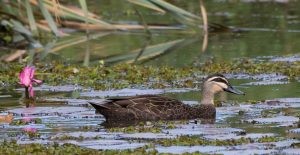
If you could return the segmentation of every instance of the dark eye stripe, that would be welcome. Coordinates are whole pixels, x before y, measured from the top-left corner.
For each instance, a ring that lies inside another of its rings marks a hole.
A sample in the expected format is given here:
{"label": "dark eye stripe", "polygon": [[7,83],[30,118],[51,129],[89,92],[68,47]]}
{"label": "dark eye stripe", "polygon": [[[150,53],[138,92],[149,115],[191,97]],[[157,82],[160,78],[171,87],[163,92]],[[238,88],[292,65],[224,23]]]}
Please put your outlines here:
{"label": "dark eye stripe", "polygon": [[228,81],[225,80],[221,78],[216,78],[211,81],[219,82],[223,83],[228,84]]}

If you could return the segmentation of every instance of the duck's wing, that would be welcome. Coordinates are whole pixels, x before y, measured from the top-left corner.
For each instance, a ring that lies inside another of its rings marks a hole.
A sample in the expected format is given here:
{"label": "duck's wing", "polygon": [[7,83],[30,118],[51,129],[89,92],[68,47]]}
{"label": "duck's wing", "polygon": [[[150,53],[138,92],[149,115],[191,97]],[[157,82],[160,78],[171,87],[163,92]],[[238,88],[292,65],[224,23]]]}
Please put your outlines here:
{"label": "duck's wing", "polygon": [[[178,118],[181,113],[185,108],[186,110],[186,105],[176,99],[171,98],[163,96],[153,95],[140,95],[128,99],[126,100],[119,100],[115,102],[117,104],[121,106],[126,106],[125,108],[134,113],[136,117],[143,117],[148,118],[153,120],[162,119],[174,119]],[[127,104],[129,100],[130,104]]]}

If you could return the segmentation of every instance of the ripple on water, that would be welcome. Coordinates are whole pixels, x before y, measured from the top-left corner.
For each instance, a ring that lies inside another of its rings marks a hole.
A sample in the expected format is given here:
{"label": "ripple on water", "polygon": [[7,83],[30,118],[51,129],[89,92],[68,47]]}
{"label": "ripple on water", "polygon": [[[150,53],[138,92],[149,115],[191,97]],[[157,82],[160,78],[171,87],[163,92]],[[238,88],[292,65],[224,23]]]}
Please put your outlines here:
{"label": "ripple on water", "polygon": [[78,141],[72,140],[61,142],[61,144],[68,143],[69,143],[83,147],[94,149],[103,150],[118,150],[129,149],[133,149],[145,146],[147,144],[145,143],[140,143],[130,142],[123,140],[118,140],[102,139],[98,139],[100,140],[96,140]]}
{"label": "ripple on water", "polygon": [[291,129],[287,131],[288,133],[288,137],[292,138],[296,138],[300,139],[300,128],[295,128],[297,129]]}
{"label": "ripple on water", "polygon": [[99,103],[105,101],[105,99],[93,99],[89,100],[85,99],[80,99],[64,98],[48,98],[43,101],[48,102],[58,102],[63,103],[61,102],[68,104],[68,105],[77,106],[85,106],[90,104],[87,102],[94,102]]}
{"label": "ripple on water", "polygon": [[283,84],[287,84],[290,82],[286,81],[259,81],[255,82],[251,82],[243,84],[241,85],[255,85],[253,86],[260,85],[274,85]]}
{"label": "ripple on water", "polygon": [[294,123],[299,121],[299,118],[292,116],[275,116],[277,117],[265,118],[257,118],[245,120],[248,122],[252,122],[264,124],[277,123]]}
{"label": "ripple on water", "polygon": [[272,149],[266,150],[252,149],[249,149],[245,150],[234,150],[220,151],[216,152],[216,154],[231,155],[240,155],[242,154],[253,155],[262,154],[260,155],[265,154],[277,154],[278,152],[278,150]]}
{"label": "ripple on water", "polygon": [[244,85],[266,85],[283,84],[288,84],[288,77],[284,75],[275,73],[270,73],[272,74],[259,74],[255,75],[245,74],[238,74],[232,75],[230,76],[236,79],[248,79],[259,80],[257,81],[241,84]]}
{"label": "ripple on water", "polygon": [[14,113],[14,114],[26,116],[35,115],[41,115],[39,116],[46,115],[59,115],[75,113],[86,111],[89,111],[89,109],[85,107],[81,107],[63,106],[58,106],[56,107],[37,107],[23,108],[19,108],[8,110],[8,112]]}
{"label": "ripple on water", "polygon": [[99,138],[110,139],[114,139],[118,138],[120,134],[123,134],[119,132],[111,132],[113,133],[105,132],[93,132],[89,131],[85,132],[79,131],[77,132],[60,133],[59,133],[55,135],[52,136],[51,139],[59,139],[65,137],[65,136],[70,137],[77,138],[90,139]]}
{"label": "ripple on water", "polygon": [[214,125],[204,125],[192,124],[188,124],[186,125],[181,125],[177,127],[179,128],[173,129],[169,129],[163,130],[164,133],[168,133],[169,134],[178,136],[183,135],[210,135],[225,134],[241,132],[245,131],[241,129],[234,128],[218,127]]}
{"label": "ripple on water", "polygon": [[251,133],[244,135],[238,135],[230,133],[229,134],[225,134],[211,135],[207,135],[203,137],[211,140],[226,140],[235,139],[246,138],[257,139],[268,136],[268,137],[275,136],[275,134],[271,133]]}
{"label": "ripple on water", "polygon": [[294,56],[284,57],[278,57],[270,59],[270,61],[277,62],[293,62],[300,61],[300,55],[292,55]]}
{"label": "ripple on water", "polygon": [[291,133],[296,133],[300,134],[300,128],[295,128],[297,129],[291,129],[287,131]]}
{"label": "ripple on water", "polygon": [[125,139],[164,139],[168,138],[168,139],[172,138],[176,138],[177,137],[176,135],[172,135],[163,133],[133,133],[131,134],[120,134],[120,138]]}
{"label": "ripple on water", "polygon": [[285,149],[289,147],[295,142],[297,142],[297,140],[286,140],[282,141],[275,142],[257,143],[252,143],[234,146],[230,147],[226,150],[224,150],[216,152],[216,153],[223,154],[229,154],[227,155],[236,154],[282,154],[280,150],[281,149]]}
{"label": "ripple on water", "polygon": [[290,155],[299,155],[300,153],[300,148],[296,148],[292,149],[293,148],[289,149],[285,149],[281,151],[281,154]]}
{"label": "ripple on water", "polygon": [[[71,92],[75,90],[82,90],[83,88],[83,87],[76,85],[69,85],[55,86],[51,86],[43,84],[34,88],[37,91],[43,91],[58,92]],[[19,88],[15,90],[21,91],[24,91],[24,88]]]}
{"label": "ripple on water", "polygon": [[217,119],[220,120],[218,119],[223,119],[223,120],[231,116],[236,115],[241,111],[245,112],[249,112],[254,113],[254,112],[258,112],[262,111],[254,108],[253,109],[253,105],[241,104],[240,105],[234,106],[228,106],[218,107],[216,108],[217,112]]}
{"label": "ripple on water", "polygon": [[300,98],[277,98],[279,99],[270,100],[273,101],[277,101],[283,103],[300,103]]}
{"label": "ripple on water", "polygon": [[285,75],[280,74],[276,73],[272,73],[266,74],[268,73],[262,74],[254,74],[256,75],[242,73],[240,74],[229,74],[228,77],[236,79],[250,79],[264,81],[277,81],[288,80],[288,77]]}
{"label": "ripple on water", "polygon": [[224,146],[171,146],[169,147],[157,146],[156,149],[159,153],[165,153],[178,154],[189,153],[198,152],[196,151],[203,153],[214,153],[218,151],[225,150],[228,148]]}

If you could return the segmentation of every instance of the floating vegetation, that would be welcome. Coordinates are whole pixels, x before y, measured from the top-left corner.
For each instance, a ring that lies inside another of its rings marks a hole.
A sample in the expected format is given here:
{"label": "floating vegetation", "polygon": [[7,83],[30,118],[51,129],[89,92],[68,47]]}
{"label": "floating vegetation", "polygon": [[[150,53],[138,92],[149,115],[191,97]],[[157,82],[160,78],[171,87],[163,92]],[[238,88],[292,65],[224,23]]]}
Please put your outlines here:
{"label": "floating vegetation", "polygon": [[139,125],[137,126],[121,127],[116,127],[107,129],[108,132],[116,132],[133,133],[149,132],[154,133],[161,133],[162,131],[163,130],[159,127],[157,126],[153,126]]}
{"label": "floating vegetation", "polygon": [[[38,68],[37,78],[42,79],[46,83],[50,85],[65,85],[70,84],[83,86],[101,90],[114,88],[117,89],[132,87],[139,85],[154,88],[176,87],[179,88],[185,87],[186,88],[194,88],[199,86],[197,81],[201,81],[197,75],[216,73],[247,73],[251,74],[270,73],[277,73],[285,75],[290,78],[294,78],[300,75],[300,62],[257,62],[249,60],[237,60],[239,61],[227,62],[222,62],[218,63],[214,62],[207,62],[203,64],[190,67],[181,68],[165,67],[140,66],[129,64],[121,64],[109,67],[105,67],[101,65],[90,67],[80,67],[75,65],[55,64],[36,64],[36,68]],[[6,85],[17,85],[17,76],[15,71],[21,70],[22,65],[18,64],[0,64],[1,69],[0,82]],[[77,72],[73,72],[75,68]]]}
{"label": "floating vegetation", "polygon": [[42,120],[39,118],[23,118],[25,119],[20,119],[12,121],[10,124],[11,125],[21,126],[22,125],[27,125],[31,123],[40,124],[42,123]]}
{"label": "floating vegetation", "polygon": [[145,153],[153,154],[157,154],[156,150],[147,150],[148,146],[143,147],[132,150],[131,149],[121,150],[105,150],[101,151],[93,149],[84,148],[73,144],[66,144],[60,145],[56,143],[55,143],[51,145],[45,145],[33,143],[34,144],[18,144],[14,141],[8,142],[4,141],[4,142],[0,144],[0,154],[91,154],[95,155],[112,154],[147,154]]}
{"label": "floating vegetation", "polygon": [[77,137],[76,136],[66,135],[61,135],[63,136],[58,136],[53,138],[53,140],[61,140],[59,141],[72,140],[81,141],[85,140],[89,140],[93,139],[92,140],[100,139],[102,138],[98,136],[92,137],[85,137],[81,135]]}
{"label": "floating vegetation", "polygon": [[176,145],[181,146],[187,146],[204,145],[223,146],[232,146],[251,143],[257,142],[261,143],[266,142],[276,142],[282,139],[278,137],[273,137],[265,136],[257,139],[251,138],[246,138],[242,137],[238,139],[219,140],[218,139],[214,140],[209,140],[202,138],[198,136],[180,136],[174,139],[166,139],[158,140],[155,142],[163,146],[172,146]]}
{"label": "floating vegetation", "polygon": [[161,133],[163,129],[174,129],[176,128],[176,124],[185,124],[189,122],[186,120],[180,120],[178,121],[166,121],[148,122],[139,122],[139,124],[138,125],[123,127],[117,127],[107,128],[108,132],[116,132],[133,133],[139,133],[146,132],[157,133]]}
{"label": "floating vegetation", "polygon": [[153,133],[161,133],[162,129],[161,131],[161,128],[153,127],[144,127],[138,126],[140,127],[133,126],[129,126],[131,127],[118,128],[120,127],[112,128],[108,129],[108,132],[117,132],[132,133],[150,132]]}

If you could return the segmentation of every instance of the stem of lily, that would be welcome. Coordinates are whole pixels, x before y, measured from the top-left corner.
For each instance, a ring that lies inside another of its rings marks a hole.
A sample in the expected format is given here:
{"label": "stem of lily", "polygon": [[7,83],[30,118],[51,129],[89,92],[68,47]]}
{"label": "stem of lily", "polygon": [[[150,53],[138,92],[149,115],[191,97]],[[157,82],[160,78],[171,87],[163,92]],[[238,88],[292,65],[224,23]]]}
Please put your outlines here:
{"label": "stem of lily", "polygon": [[27,87],[25,87],[25,98],[28,99],[29,99],[29,88]]}

